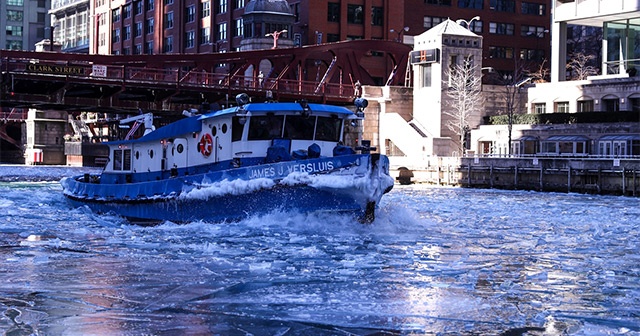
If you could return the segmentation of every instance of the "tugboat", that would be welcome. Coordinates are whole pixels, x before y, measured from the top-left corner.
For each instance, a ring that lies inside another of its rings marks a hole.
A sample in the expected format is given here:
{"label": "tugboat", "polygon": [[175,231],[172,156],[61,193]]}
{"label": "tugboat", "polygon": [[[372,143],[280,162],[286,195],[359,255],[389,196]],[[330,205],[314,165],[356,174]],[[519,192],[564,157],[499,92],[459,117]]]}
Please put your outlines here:
{"label": "tugboat", "polygon": [[183,113],[186,117],[156,130],[153,126],[153,115],[149,113],[120,121],[129,123],[134,119],[144,121],[145,129],[144,135],[137,139],[108,142],[109,160],[101,174],[87,174],[61,179],[63,192],[73,206],[86,206],[98,213],[115,213],[135,222],[143,221],[158,222],[166,221],[179,222],[201,221],[212,222],[236,221],[257,214],[265,214],[272,211],[343,212],[352,214],[365,224],[375,220],[375,210],[383,195],[392,189],[394,181],[389,174],[389,161],[386,156],[374,153],[369,141],[361,141],[362,146],[352,147],[344,145],[345,125],[360,125],[368,101],[359,97],[355,100],[356,112],[341,106],[307,103],[307,101],[250,103],[248,94],[239,94],[236,98],[237,106],[204,114]]}

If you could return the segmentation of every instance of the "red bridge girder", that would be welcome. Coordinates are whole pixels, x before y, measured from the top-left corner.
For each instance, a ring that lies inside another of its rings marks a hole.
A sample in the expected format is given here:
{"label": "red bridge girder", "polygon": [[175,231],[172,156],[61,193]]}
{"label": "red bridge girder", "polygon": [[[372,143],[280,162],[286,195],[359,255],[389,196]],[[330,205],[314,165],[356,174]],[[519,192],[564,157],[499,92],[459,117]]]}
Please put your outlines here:
{"label": "red bridge girder", "polygon": [[[200,106],[204,102],[223,105],[236,94],[246,92],[256,100],[265,100],[269,90],[275,100],[288,101],[305,99],[309,101],[338,104],[350,104],[354,97],[354,82],[359,80],[362,85],[375,85],[375,78],[384,78],[388,85],[404,85],[404,76],[393,76],[398,69],[406,69],[410,47],[393,41],[369,40],[357,40],[294,48],[208,54],[114,55],[98,55],[19,51],[0,51],[1,73],[0,105],[10,107],[29,107],[75,111],[119,112],[128,113],[140,109],[157,112],[173,112]],[[271,70],[262,78],[258,78],[258,68],[267,60]],[[219,70],[230,69],[223,73]],[[228,65],[222,68],[218,64]]]}

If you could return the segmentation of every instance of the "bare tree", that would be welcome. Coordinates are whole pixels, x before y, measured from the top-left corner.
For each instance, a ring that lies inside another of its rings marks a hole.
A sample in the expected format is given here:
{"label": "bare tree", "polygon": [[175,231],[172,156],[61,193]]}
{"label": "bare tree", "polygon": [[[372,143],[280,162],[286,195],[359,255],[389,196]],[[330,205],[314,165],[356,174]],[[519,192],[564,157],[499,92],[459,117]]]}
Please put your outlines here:
{"label": "bare tree", "polygon": [[587,55],[583,53],[578,52],[571,55],[570,60],[567,64],[567,69],[571,70],[572,76],[571,80],[585,80],[589,76],[596,75],[598,71],[590,62],[596,57],[593,55]]}
{"label": "bare tree", "polygon": [[[534,79],[534,76],[528,73],[524,64],[516,58],[514,61],[514,70],[512,74],[506,75],[503,79],[502,83],[504,86],[503,97],[505,105],[505,112],[503,113],[507,115],[508,141],[508,154],[512,155],[512,148],[511,144],[512,140],[512,133],[515,115],[518,111],[524,98],[520,90],[521,86],[528,83]],[[544,68],[544,61],[540,66],[541,72]]]}
{"label": "bare tree", "polygon": [[541,63],[537,64],[537,66],[534,70],[536,71],[531,72],[530,75],[534,83],[544,83],[549,81],[550,76],[551,72],[549,68],[546,64],[547,60],[545,58]]}
{"label": "bare tree", "polygon": [[470,117],[479,114],[483,101],[481,89],[481,80],[480,69],[473,63],[472,59],[467,58],[460,64],[456,64],[451,67],[445,72],[445,77],[449,79],[444,85],[449,87],[446,93],[449,98],[448,103],[448,107],[442,113],[450,118],[445,123],[445,127],[458,136],[458,146],[460,154],[464,153],[465,145],[465,138],[471,127],[469,121]]}

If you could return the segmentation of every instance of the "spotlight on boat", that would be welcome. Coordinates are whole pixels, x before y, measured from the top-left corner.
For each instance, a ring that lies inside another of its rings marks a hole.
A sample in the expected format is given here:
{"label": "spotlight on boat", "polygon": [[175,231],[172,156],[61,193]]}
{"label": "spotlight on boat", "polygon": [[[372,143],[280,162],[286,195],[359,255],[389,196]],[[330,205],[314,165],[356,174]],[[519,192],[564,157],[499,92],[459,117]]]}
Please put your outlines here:
{"label": "spotlight on boat", "polygon": [[241,93],[236,96],[236,101],[238,105],[238,110],[236,114],[237,117],[239,117],[238,122],[242,125],[246,124],[247,119],[251,114],[250,112],[246,112],[244,108],[244,105],[248,104],[250,99],[248,95],[245,93]]}
{"label": "spotlight on boat", "polygon": [[308,101],[303,99],[304,100],[300,100],[299,103],[302,108],[302,110],[301,114],[304,118],[308,118],[309,117],[311,113],[310,108],[308,104]]}
{"label": "spotlight on boat", "polygon": [[248,95],[245,93],[241,93],[237,95],[236,96],[236,102],[239,106],[243,107],[241,106],[248,104],[250,99]]}
{"label": "spotlight on boat", "polygon": [[368,106],[368,102],[366,99],[362,98],[359,97],[354,100],[354,103],[357,109],[356,115],[360,118],[364,118],[364,109]]}

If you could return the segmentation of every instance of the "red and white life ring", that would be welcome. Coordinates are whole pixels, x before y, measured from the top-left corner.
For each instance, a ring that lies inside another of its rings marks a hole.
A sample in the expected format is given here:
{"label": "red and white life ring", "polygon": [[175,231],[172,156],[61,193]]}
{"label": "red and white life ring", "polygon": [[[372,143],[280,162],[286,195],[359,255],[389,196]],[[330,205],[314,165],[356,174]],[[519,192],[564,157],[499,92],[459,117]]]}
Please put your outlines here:
{"label": "red and white life ring", "polygon": [[210,134],[206,133],[202,136],[198,146],[199,153],[200,151],[203,156],[207,157],[211,155],[213,147],[213,140]]}

